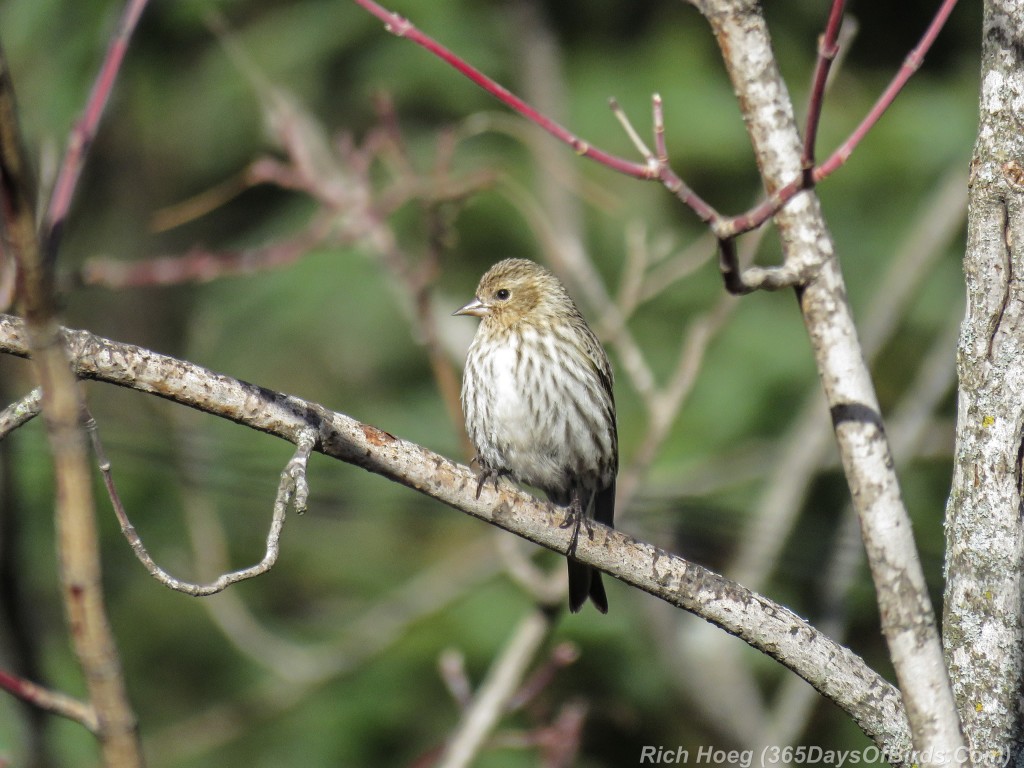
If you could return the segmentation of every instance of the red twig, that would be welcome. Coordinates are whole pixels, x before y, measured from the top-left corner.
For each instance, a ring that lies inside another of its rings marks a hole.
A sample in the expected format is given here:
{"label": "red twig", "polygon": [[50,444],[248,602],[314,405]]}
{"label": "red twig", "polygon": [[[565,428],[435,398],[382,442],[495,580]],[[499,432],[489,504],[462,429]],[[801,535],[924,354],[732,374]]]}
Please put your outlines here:
{"label": "red twig", "polygon": [[813,176],[813,182],[821,181],[845,163],[856,147],[868,132],[877,122],[909,79],[921,65],[927,52],[943,27],[956,4],[957,0],[943,0],[941,6],[919,42],[906,58],[897,74],[862,121],[846,141],[831,155],[827,161],[815,169]]}
{"label": "red twig", "polygon": [[219,252],[195,248],[183,255],[157,257],[133,261],[99,258],[88,259],[77,275],[81,284],[99,286],[112,289],[147,286],[168,286],[193,282],[202,283],[223,277],[257,273],[286,266],[299,260],[313,248],[326,240],[326,220],[312,230],[296,238],[253,249]]}
{"label": "red twig", "polygon": [[53,269],[61,234],[84,163],[85,157],[96,133],[133,32],[148,0],[127,0],[118,25],[88,99],[82,116],[72,129],[67,148],[52,191],[42,234],[44,261],[48,269]]}
{"label": "red twig", "polygon": [[603,151],[594,147],[555,121],[540,112],[430,37],[421,32],[404,17],[386,10],[372,0],[353,0],[359,5],[383,22],[387,31],[398,37],[407,38],[444,61],[496,98],[573,149],[580,156],[589,158],[611,169],[632,177],[642,179],[655,179],[658,175],[646,163],[637,163]]}
{"label": "red twig", "polygon": [[648,178],[656,179],[696,213],[702,221],[714,227],[723,218],[718,212],[698,195],[672,170],[669,160],[666,143],[662,100],[659,94],[654,94],[652,98],[652,117],[654,129],[655,153],[648,148],[632,125],[628,117],[620,107],[615,99],[611,99],[609,103],[611,109],[632,142],[644,160],[649,172]]}
{"label": "red twig", "polygon": [[842,165],[918,68],[956,4],[956,0],[944,0],[921,40],[906,58],[900,70],[872,109],[848,139],[821,166],[813,167],[814,149],[828,73],[838,49],[837,42],[845,0],[833,0],[828,21],[821,40],[809,107],[804,155],[805,171],[801,177],[777,190],[762,203],[738,216],[725,218],[693,192],[669,166],[665,142],[661,98],[654,96],[655,154],[638,144],[645,163],[632,162],[593,147],[559,124],[541,113],[412,25],[408,20],[383,8],[372,0],[353,0],[360,6],[382,21],[388,31],[397,36],[408,38],[447,63],[505,104],[571,147],[580,155],[634,178],[659,181],[709,225],[721,243],[760,226],[775,214],[795,195],[827,177]]}
{"label": "red twig", "polygon": [[654,94],[652,101],[653,122],[657,156],[658,178],[664,186],[695,212],[704,223],[712,225],[714,230],[722,219],[722,215],[692,190],[675,172],[669,163],[666,145],[662,99],[659,94]]}
{"label": "red twig", "polygon": [[818,59],[814,74],[809,102],[804,142],[803,163],[804,170],[808,171],[814,167],[816,138],[821,116],[825,89],[832,64],[839,50],[837,42],[843,17],[845,0],[833,0],[825,31],[819,39],[818,50]]}
{"label": "red twig", "polygon": [[[956,4],[957,0],[944,0],[919,42],[906,58],[899,71],[861,122],[841,146],[821,165],[814,167],[813,171],[777,190],[763,202],[744,213],[725,221],[715,230],[716,234],[733,236],[759,227],[776,213],[796,194],[825,179],[845,163],[858,145],[878,121],[913,74],[919,69],[927,52],[943,27]],[[805,140],[804,157],[813,156],[813,148],[808,142],[814,140],[814,134],[810,134]],[[829,26],[834,19],[830,14]],[[809,115],[808,131],[811,124]],[[812,115],[814,109],[812,96]]]}
{"label": "red twig", "polygon": [[0,670],[0,689],[5,690],[14,696],[42,710],[63,716],[78,722],[94,733],[98,733],[99,725],[96,711],[92,706],[66,695],[46,688],[16,675]]}

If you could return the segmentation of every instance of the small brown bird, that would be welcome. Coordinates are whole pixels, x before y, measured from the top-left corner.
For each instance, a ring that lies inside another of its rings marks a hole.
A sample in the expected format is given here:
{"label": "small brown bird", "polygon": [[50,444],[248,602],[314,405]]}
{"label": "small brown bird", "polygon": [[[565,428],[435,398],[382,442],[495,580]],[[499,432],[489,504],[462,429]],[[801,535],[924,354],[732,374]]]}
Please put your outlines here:
{"label": "small brown bird", "polygon": [[478,316],[482,319],[468,354],[462,388],[462,401],[468,434],[475,447],[481,474],[477,493],[488,478],[504,475],[544,491],[553,503],[568,508],[567,524],[576,524],[568,563],[570,611],[578,612],[589,597],[600,612],[607,613],[608,603],[599,572],[572,559],[582,520],[592,518],[611,527],[613,523],[618,451],[612,372],[605,350],[556,276],[542,266],[525,259],[508,259],[495,264],[481,279],[474,299],[453,314]]}

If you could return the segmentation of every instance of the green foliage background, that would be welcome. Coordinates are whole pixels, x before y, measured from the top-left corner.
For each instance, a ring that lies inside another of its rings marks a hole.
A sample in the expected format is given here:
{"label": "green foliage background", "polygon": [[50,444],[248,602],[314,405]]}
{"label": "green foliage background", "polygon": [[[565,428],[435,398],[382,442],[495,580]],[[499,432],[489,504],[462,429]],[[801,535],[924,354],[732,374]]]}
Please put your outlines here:
{"label": "green foliage background", "polygon": [[[503,108],[459,75],[344,0],[153,0],[141,23],[79,190],[60,261],[68,273],[98,254],[131,261],[201,246],[222,250],[265,243],[300,231],[313,208],[301,195],[263,187],[249,190],[216,211],[165,233],[152,231],[152,214],[234,176],[259,155],[277,152],[264,131],[257,93],[205,23],[215,8],[255,66],[304,105],[328,133],[362,137],[375,125],[374,96],[390,93],[411,155],[423,173],[433,164],[438,133]],[[151,766],[404,766],[442,743],[459,716],[437,673],[437,658],[448,647],[464,652],[471,678],[478,682],[530,601],[504,577],[487,578],[362,661],[295,697],[287,656],[271,670],[245,656],[220,632],[198,601],[162,589],[134,560],[97,485],[110,607]],[[68,286],[67,324],[185,358],[239,378],[311,399],[450,456],[464,458],[402,299],[372,251],[360,246],[317,250],[287,269],[189,286],[118,291]],[[718,208],[739,212],[759,194],[752,154],[712,37],[699,14],[678,0],[537,2],[564,55],[566,124],[593,144],[627,156],[634,152],[606,105],[613,95],[644,132],[652,91],[664,95],[669,146],[676,169]],[[623,527],[714,567],[725,561],[761,484],[741,477],[706,494],[691,490],[748,451],[766,463],[800,402],[816,387],[814,368],[792,294],[748,296],[710,348],[699,380]],[[296,643],[318,646],[346,637],[346,654],[376,645],[349,632],[358,617],[424,569],[480,547],[492,536],[480,523],[360,470],[314,457],[310,513],[287,524],[281,560],[271,574],[233,589],[265,627]],[[259,559],[278,475],[290,446],[134,393],[92,384],[87,392],[131,518],[159,561],[181,576],[196,576],[187,533],[188,515],[215,515],[224,529],[234,568]],[[860,318],[927,194],[951,168],[967,166],[975,128],[979,9],[962,3],[927,63],[844,169],[818,188]],[[553,640],[577,642],[581,657],[506,725],[523,730],[548,721],[567,700],[589,704],[579,766],[633,765],[643,744],[731,747],[691,703],[700,694],[672,681],[672,654],[648,622],[653,599],[613,584],[609,617],[590,611],[561,621]],[[83,104],[120,9],[111,0],[3,0],[0,31],[18,89],[24,132],[44,178]],[[78,695],[84,691],[68,644],[56,587],[50,467],[39,422],[1,442],[7,552],[26,602],[41,681]],[[936,3],[852,2],[861,29],[828,97],[820,138],[822,157],[854,128],[924,29]],[[601,189],[600,203],[584,198],[586,247],[611,287],[621,274],[629,225],[681,247],[701,235],[695,218],[663,190],[574,159],[584,183]],[[498,184],[457,206],[433,297],[441,316],[465,302],[484,268],[507,255],[540,256],[538,237]],[[523,87],[516,2],[402,0],[391,7],[514,91]],[[931,340],[962,310],[958,241],[924,283],[875,370],[884,407],[898,402]],[[835,469],[820,475],[768,593],[813,620],[820,607],[815,581],[847,492]],[[640,310],[630,324],[660,378],[670,372],[687,319],[716,305],[722,290],[713,259]],[[940,416],[940,450],[900,467],[936,599],[941,595],[942,511],[948,485],[953,396]],[[773,0],[766,8],[784,75],[802,109],[827,2]],[[459,174],[487,168],[529,190],[551,183],[520,140],[492,133],[459,142],[453,164]],[[850,598],[850,644],[878,668],[887,669],[867,573]],[[58,765],[94,765],[96,747],[79,726],[54,720],[43,751]],[[803,743],[846,749],[868,743],[838,710],[820,704]],[[0,760],[23,766],[29,753],[25,711],[11,698],[0,698]],[[617,392],[624,463],[643,440],[644,406],[620,374]],[[402,248],[415,256],[425,249],[422,221],[410,204],[391,220]],[[0,392],[7,403],[31,387],[26,363],[0,358]],[[478,762],[488,767],[537,765],[534,749],[494,749]],[[786,672],[750,653],[769,698]],[[441,332],[468,343],[471,322],[442,319]],[[0,629],[0,664],[12,664],[11,627]],[[222,717],[190,731],[191,716],[217,708]],[[771,231],[757,257],[768,264],[779,256]]]}

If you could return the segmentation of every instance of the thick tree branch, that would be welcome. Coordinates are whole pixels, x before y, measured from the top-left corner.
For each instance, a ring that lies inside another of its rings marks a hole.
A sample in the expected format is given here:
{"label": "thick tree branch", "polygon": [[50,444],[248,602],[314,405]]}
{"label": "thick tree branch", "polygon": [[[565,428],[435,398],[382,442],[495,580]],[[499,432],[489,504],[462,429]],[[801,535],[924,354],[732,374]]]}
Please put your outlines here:
{"label": "thick tree branch", "polygon": [[[882,626],[906,705],[916,747],[936,764],[962,753],[964,742],[943,657],[937,626],[912,532],[910,519],[903,503],[874,388],[859,343],[838,261],[816,197],[806,191],[778,213],[775,220],[782,240],[785,263],[812,277],[797,293],[833,421],[841,459],[860,520],[866,551],[878,595]],[[768,31],[755,0],[704,0],[695,3],[708,20],[718,40],[739,101],[765,185],[770,194],[802,175],[802,146],[788,93],[775,62]]]}
{"label": "thick tree branch", "polygon": [[1024,598],[1024,536],[1022,468],[1024,457],[1024,414],[1020,398],[1024,387],[1024,251],[1024,180],[1022,122],[1024,118],[1024,70],[1021,65],[1021,31],[1024,27],[1024,6],[1019,1],[991,0],[985,2],[980,104],[980,126],[970,170],[967,246],[964,263],[967,300],[957,354],[959,393],[953,481],[946,512],[947,543],[944,641],[959,708],[971,747],[981,750],[1000,750],[1010,764],[1019,765],[1024,748],[1020,701],[1024,667],[1024,629],[1020,620]]}
{"label": "thick tree branch", "polygon": [[[503,483],[497,490],[489,483],[476,499],[477,479],[473,471],[426,449],[322,406],[218,374],[190,363],[81,331],[65,330],[64,336],[77,375],[153,394],[294,442],[310,428],[318,434],[316,450],[407,486],[459,510],[563,554],[569,546],[571,531],[561,527],[563,517],[557,509]],[[718,625],[787,666],[846,711],[877,744],[899,754],[909,748],[909,731],[898,692],[848,649],[822,635],[788,609],[702,567],[617,531],[597,525],[593,538],[580,537],[577,559],[599,568],[625,582]],[[29,354],[23,322],[14,317],[0,314],[0,352],[24,357]]]}

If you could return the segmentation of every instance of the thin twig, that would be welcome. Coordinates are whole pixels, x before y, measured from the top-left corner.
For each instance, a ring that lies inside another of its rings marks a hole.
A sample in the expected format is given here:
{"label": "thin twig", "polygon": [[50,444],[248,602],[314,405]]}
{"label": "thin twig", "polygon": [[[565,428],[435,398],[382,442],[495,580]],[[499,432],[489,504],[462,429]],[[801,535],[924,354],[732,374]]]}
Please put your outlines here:
{"label": "thin twig", "polygon": [[723,236],[731,236],[758,227],[774,215],[800,192],[822,181],[842,166],[891,104],[910,78],[922,64],[925,55],[935,40],[956,4],[956,0],[944,0],[918,44],[907,57],[900,69],[872,108],[853,132],[830,156],[825,162],[814,168],[810,174],[805,173],[778,188],[765,201],[744,213],[721,221],[717,231]]}
{"label": "thin twig", "polygon": [[574,150],[579,156],[586,157],[619,172],[636,178],[647,179],[653,178],[646,164],[639,164],[597,149],[537,110],[430,37],[424,34],[406,19],[385,9],[371,0],[354,0],[357,4],[385,23],[385,30],[398,37],[407,38],[447,63],[476,84]]}
{"label": "thin twig", "polygon": [[460,712],[468,709],[473,697],[472,686],[465,665],[465,656],[459,649],[452,648],[442,651],[438,659],[438,672],[441,679],[458,708]]}
{"label": "thin twig", "polygon": [[[644,159],[646,164],[651,167],[652,172],[656,172],[659,166],[659,160],[662,156],[660,152],[658,159],[651,151],[642,140],[629,119],[616,100],[612,97],[609,101],[609,107],[638,152]],[[656,135],[663,139],[664,134],[663,125],[660,134],[656,132]],[[660,104],[660,97],[655,94],[655,98]],[[667,157],[662,158],[667,161]]]}
{"label": "thin twig", "polygon": [[670,164],[666,145],[663,103],[661,96],[657,93],[652,96],[652,118],[656,149],[656,159],[657,178],[667,190],[673,194],[696,214],[701,221],[710,226],[717,236],[717,229],[722,218],[721,214],[695,192],[672,168]]}
{"label": "thin twig", "polygon": [[623,317],[630,317],[640,303],[640,296],[644,283],[644,278],[650,259],[646,228],[640,221],[626,223],[624,238],[624,261],[615,298],[615,302]]}
{"label": "thin twig", "polygon": [[22,426],[41,413],[43,392],[41,388],[37,387],[17,401],[0,411],[0,440],[2,440],[15,430]]}
{"label": "thin twig", "polygon": [[149,0],[127,0],[103,62],[88,98],[83,115],[73,128],[52,192],[43,230],[42,239],[47,267],[50,271],[54,268],[63,228],[88,151],[96,134],[134,30]]}
{"label": "thin twig", "polygon": [[99,724],[96,711],[90,704],[24,679],[0,669],[0,687],[20,699],[42,710],[70,719],[82,725],[95,735],[99,733]]}
{"label": "thin twig", "polygon": [[906,58],[900,69],[868,113],[846,141],[823,163],[813,171],[814,183],[819,182],[843,165],[855,149],[888,108],[913,74],[919,69],[927,52],[931,47],[956,5],[957,0],[944,0],[919,42]]}
{"label": "thin twig", "polygon": [[123,534],[139,560],[156,580],[170,589],[192,596],[208,596],[221,592],[232,584],[264,574],[274,567],[279,554],[280,536],[289,507],[301,515],[305,510],[309,492],[306,477],[306,465],[318,438],[313,430],[300,431],[297,437],[295,453],[282,472],[277,494],[275,499],[272,519],[266,542],[266,550],[261,562],[243,569],[223,574],[210,582],[201,584],[179,579],[171,575],[155,562],[129,519],[113,480],[110,463],[105,454],[94,419],[88,417],[86,424],[105,485]]}
{"label": "thin twig", "polygon": [[493,662],[485,679],[475,694],[456,731],[448,741],[444,754],[438,764],[438,768],[465,768],[476,758],[488,737],[503,715],[520,686],[527,669],[552,630],[554,624],[550,611],[535,609],[522,618],[507,644]]}
{"label": "thin twig", "polygon": [[816,139],[822,111],[826,86],[832,64],[839,51],[838,40],[844,12],[845,0],[833,0],[825,30],[819,39],[818,48],[818,58],[812,82],[811,94],[809,100],[806,127],[804,137],[804,148],[802,162],[805,171],[810,171],[814,166]]}

